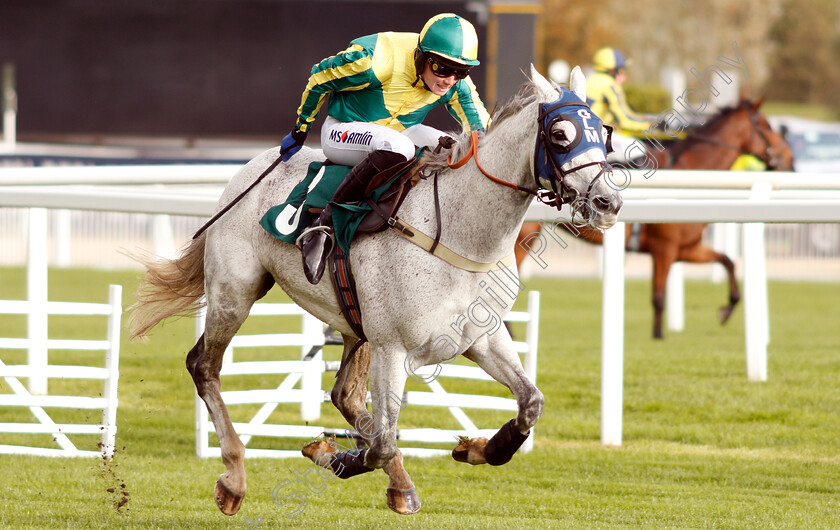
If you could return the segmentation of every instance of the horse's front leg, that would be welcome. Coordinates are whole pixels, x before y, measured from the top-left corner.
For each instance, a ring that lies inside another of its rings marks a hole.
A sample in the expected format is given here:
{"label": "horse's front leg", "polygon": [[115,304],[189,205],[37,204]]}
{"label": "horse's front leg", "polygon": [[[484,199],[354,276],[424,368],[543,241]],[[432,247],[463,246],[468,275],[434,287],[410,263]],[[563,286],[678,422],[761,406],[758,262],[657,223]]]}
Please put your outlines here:
{"label": "horse's front leg", "polygon": [[500,465],[507,463],[527,438],[542,414],[544,403],[543,395],[528,377],[523,368],[505,327],[501,327],[491,336],[486,335],[477,341],[464,355],[475,362],[493,378],[510,389],[517,401],[518,411],[517,417],[506,424],[489,440],[485,438],[462,439],[452,453],[455,460],[475,465],[485,463]]}
{"label": "horse's front leg", "polygon": [[408,376],[405,367],[407,353],[402,345],[387,347],[379,345],[371,348],[370,382],[373,416],[368,429],[363,425],[358,426],[369,442],[370,448],[365,456],[365,465],[375,468],[383,468],[390,478],[387,494],[388,506],[393,510],[403,514],[411,514],[419,511],[421,504],[413,484],[408,474],[404,469],[402,456],[397,446],[397,425],[401,409],[405,405],[402,400],[406,380]]}
{"label": "horse's front leg", "polygon": [[[368,412],[365,405],[366,390],[370,363],[370,354],[369,345],[364,345],[350,356],[352,340],[345,336],[345,348],[342,367],[338,375],[331,396],[333,403],[370,447],[385,431],[380,420],[388,407],[384,402],[393,394],[385,394],[385,400],[376,398],[377,394],[373,393],[373,413]],[[340,448],[332,439],[309,442],[302,450],[303,454],[318,464],[342,478],[346,478],[374,470],[364,463],[368,450]],[[413,514],[420,510],[421,504],[411,479],[404,467],[401,453],[397,450],[394,456],[381,468],[389,477],[389,484],[387,490],[387,506],[399,514]],[[397,396],[396,400],[400,406],[402,401]]]}

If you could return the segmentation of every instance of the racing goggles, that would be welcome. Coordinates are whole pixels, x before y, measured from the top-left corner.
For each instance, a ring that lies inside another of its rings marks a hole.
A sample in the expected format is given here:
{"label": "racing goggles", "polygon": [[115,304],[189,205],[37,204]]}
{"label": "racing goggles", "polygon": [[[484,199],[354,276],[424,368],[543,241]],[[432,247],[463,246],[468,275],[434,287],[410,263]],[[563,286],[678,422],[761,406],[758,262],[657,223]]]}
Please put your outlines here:
{"label": "racing goggles", "polygon": [[469,74],[470,67],[462,65],[457,65],[454,63],[444,61],[435,57],[429,56],[427,60],[431,67],[431,70],[436,77],[444,78],[452,76],[459,80],[466,78]]}

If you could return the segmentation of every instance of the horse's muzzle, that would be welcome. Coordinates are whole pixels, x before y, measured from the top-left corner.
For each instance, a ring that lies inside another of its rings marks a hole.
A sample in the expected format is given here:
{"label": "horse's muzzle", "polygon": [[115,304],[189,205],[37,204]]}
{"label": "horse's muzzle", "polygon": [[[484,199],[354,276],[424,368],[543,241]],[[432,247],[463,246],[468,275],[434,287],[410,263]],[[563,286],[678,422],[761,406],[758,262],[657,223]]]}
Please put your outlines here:
{"label": "horse's muzzle", "polygon": [[604,230],[613,226],[618,221],[618,214],[623,205],[623,200],[617,192],[608,196],[600,195],[596,195],[585,201],[580,206],[579,213],[581,214],[585,223],[593,228]]}

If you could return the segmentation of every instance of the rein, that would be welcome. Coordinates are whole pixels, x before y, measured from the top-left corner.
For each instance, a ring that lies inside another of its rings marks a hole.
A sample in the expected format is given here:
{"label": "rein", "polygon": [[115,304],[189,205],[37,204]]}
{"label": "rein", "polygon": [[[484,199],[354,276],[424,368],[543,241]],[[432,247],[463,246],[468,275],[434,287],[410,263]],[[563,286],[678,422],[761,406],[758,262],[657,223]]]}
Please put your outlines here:
{"label": "rein", "polygon": [[[552,191],[540,189],[535,190],[505,181],[492,175],[485,170],[478,161],[477,154],[479,140],[478,135],[478,131],[471,131],[470,138],[470,145],[467,152],[462,159],[454,163],[451,161],[451,154],[447,156],[447,164],[450,169],[457,169],[463,167],[471,159],[475,160],[476,165],[480,171],[485,177],[494,182],[503,186],[519,191],[525,192],[535,196],[539,202],[555,207],[559,209],[564,204],[571,201],[560,202],[557,198],[557,194]],[[580,166],[578,169],[586,166]]]}
{"label": "rein", "polygon": [[[540,202],[560,210],[564,204],[572,205],[580,196],[579,192],[568,187],[565,182],[565,177],[586,167],[598,166],[602,169],[591,181],[586,192],[585,199],[587,201],[596,182],[605,172],[611,171],[611,166],[605,161],[591,162],[565,170],[557,162],[551,152],[568,153],[580,144],[582,132],[579,124],[573,122],[578,132],[575,142],[561,149],[551,145],[547,130],[558,120],[565,119],[561,113],[545,123],[546,119],[562,107],[582,107],[589,108],[586,103],[578,101],[562,101],[549,106],[544,106],[537,118],[539,126],[538,140],[534,144],[534,177],[537,189],[532,189],[497,178],[485,170],[478,161],[477,155],[479,140],[478,131],[471,131],[469,148],[464,156],[458,162],[452,162],[451,155],[446,158],[449,169],[457,169],[464,166],[470,159],[474,159],[477,167],[484,176],[497,184],[533,195]],[[548,178],[551,184],[552,190],[541,189],[539,160],[540,148],[544,150],[544,155],[554,173]]]}
{"label": "rein", "polygon": [[478,136],[478,131],[472,130],[470,136],[470,145],[468,151],[462,159],[453,164],[451,160],[451,153],[447,158],[447,163],[450,169],[457,169],[464,166],[471,158],[475,160],[476,165],[482,174],[489,179],[494,182],[512,189],[529,193],[540,198],[540,191],[528,188],[502,180],[489,174],[481,165],[477,158],[477,150],[479,141]]}

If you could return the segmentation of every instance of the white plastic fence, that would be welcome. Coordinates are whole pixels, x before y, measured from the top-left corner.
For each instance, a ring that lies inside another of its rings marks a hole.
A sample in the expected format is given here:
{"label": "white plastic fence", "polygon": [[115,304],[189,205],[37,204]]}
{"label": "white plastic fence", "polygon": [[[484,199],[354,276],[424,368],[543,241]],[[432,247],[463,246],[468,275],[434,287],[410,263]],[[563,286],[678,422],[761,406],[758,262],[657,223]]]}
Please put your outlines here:
{"label": "white plastic fence", "polygon": [[[604,287],[603,304],[614,309],[604,319],[603,328],[602,361],[604,392],[602,407],[602,444],[621,445],[621,406],[623,367],[623,288],[624,270],[623,226],[625,222],[670,223],[755,223],[753,241],[764,231],[763,223],[840,223],[840,201],[835,190],[840,189],[840,180],[836,174],[814,174],[767,172],[695,171],[658,171],[649,179],[640,171],[630,171],[636,196],[628,190],[620,222],[605,234],[603,258]],[[0,191],[0,206],[58,208],[210,216],[218,201],[210,196],[150,189],[67,186],[5,186]],[[767,324],[765,249],[762,244],[753,247],[754,259],[747,265],[753,278],[745,288],[745,316],[748,321],[746,343],[749,378],[761,380],[766,376],[766,348],[770,333]],[[556,211],[534,204],[526,219],[551,221],[557,218]],[[682,188],[723,188],[719,190],[682,191],[668,198],[656,190],[636,190],[641,187]],[[764,183],[775,188],[771,193],[756,193],[755,183]],[[34,265],[46,269],[46,259]],[[0,180],[9,173],[0,168]],[[121,168],[110,168],[115,176]],[[753,193],[740,190],[753,187]],[[30,275],[34,264],[29,260]],[[758,350],[757,357],[750,350]]]}
{"label": "white plastic fence", "polygon": [[[324,332],[322,323],[293,304],[264,304],[253,305],[251,315],[302,316],[302,333],[251,335],[236,335],[226,353],[221,373],[224,382],[234,376],[261,374],[284,375],[275,388],[228,391],[223,391],[222,396],[228,407],[259,404],[261,409],[247,422],[233,422],[242,442],[247,446],[253,436],[310,439],[326,434],[344,435],[348,426],[344,421],[333,427],[310,425],[320,419],[321,403],[330,403],[330,389],[322,389],[321,382],[323,372],[337,372],[340,361],[323,361]],[[427,443],[447,443],[452,447],[458,435],[491,437],[502,424],[479,429],[463,408],[511,411],[514,417],[518,409],[515,399],[484,395],[465,394],[448,392],[438,378],[494,381],[478,366],[442,364],[438,376],[429,383],[429,391],[408,391],[401,397],[404,405],[446,408],[460,425],[460,429],[419,428],[398,430],[398,437],[403,455],[427,456],[448,454],[452,449],[404,447],[404,442]],[[505,319],[509,322],[524,322],[526,329],[525,341],[514,341],[518,353],[524,353],[524,367],[530,379],[536,383],[539,328],[539,292],[531,291],[528,295],[527,311],[511,312]],[[234,352],[244,347],[301,346],[301,361],[234,361]],[[209,435],[214,429],[202,400],[196,395],[196,452],[199,457],[218,457],[221,453],[219,447],[210,446]],[[266,423],[279,404],[300,404],[301,424],[292,425]],[[300,449],[290,450],[249,448],[246,452],[247,457],[300,457]],[[435,367],[425,367],[414,372],[425,379],[435,374]],[[525,453],[533,449],[533,434],[521,448]],[[199,318],[196,330],[197,338],[203,331],[203,324]]]}
{"label": "white plastic fence", "polygon": [[[30,410],[38,422],[0,423],[0,433],[29,434],[50,434],[60,448],[33,447],[20,445],[0,445],[0,453],[51,456],[108,456],[113,454],[116,434],[117,398],[122,286],[110,285],[108,304],[62,302],[0,301],[0,315],[23,315],[46,322],[47,315],[107,316],[107,336],[104,340],[48,339],[46,325],[37,329],[38,335],[32,335],[32,326],[27,338],[0,338],[0,350],[30,350],[27,364],[9,365],[0,360],[0,375],[12,392],[0,394],[0,407],[24,407]],[[99,397],[47,394],[47,380],[51,379],[83,379],[102,380],[104,386]],[[105,367],[48,364],[47,354],[48,350],[91,351],[105,351]],[[94,424],[70,423],[56,423],[44,408],[102,409],[102,422]],[[100,451],[79,450],[67,435],[101,435]],[[19,380],[23,377],[28,378],[30,387],[35,387],[39,393],[29,391]],[[32,356],[33,348],[38,352]]]}

